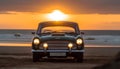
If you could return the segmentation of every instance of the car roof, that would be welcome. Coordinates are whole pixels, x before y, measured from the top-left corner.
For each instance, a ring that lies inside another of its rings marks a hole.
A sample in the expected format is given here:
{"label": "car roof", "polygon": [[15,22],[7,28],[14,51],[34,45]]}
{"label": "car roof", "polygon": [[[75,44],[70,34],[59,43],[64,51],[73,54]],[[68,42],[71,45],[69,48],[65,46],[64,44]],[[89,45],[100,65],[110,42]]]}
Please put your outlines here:
{"label": "car roof", "polygon": [[37,34],[40,34],[42,28],[46,27],[55,26],[65,26],[74,28],[77,34],[81,33],[79,32],[79,28],[78,24],[74,22],[64,21],[47,21],[45,22],[40,22],[37,30]]}
{"label": "car roof", "polygon": [[75,28],[77,25],[78,27],[78,24],[74,22],[64,21],[48,21],[44,22],[40,22],[39,25],[40,26],[43,28],[43,27],[54,26],[69,26]]}

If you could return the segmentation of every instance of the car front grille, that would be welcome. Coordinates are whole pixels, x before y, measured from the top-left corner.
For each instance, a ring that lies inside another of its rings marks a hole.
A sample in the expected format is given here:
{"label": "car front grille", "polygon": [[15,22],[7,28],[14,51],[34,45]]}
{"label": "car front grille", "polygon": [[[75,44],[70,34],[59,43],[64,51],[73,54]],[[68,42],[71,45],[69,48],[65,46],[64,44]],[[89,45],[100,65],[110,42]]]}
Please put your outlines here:
{"label": "car front grille", "polygon": [[[43,42],[48,44],[48,48],[49,50],[54,49],[52,50],[61,49],[59,50],[64,49],[62,50],[67,49],[68,49],[68,44],[73,42],[67,41],[45,41],[47,42]],[[76,45],[77,44],[73,43],[73,48],[71,49],[76,49]],[[44,43],[42,43],[39,48],[42,49],[43,49],[43,44]]]}

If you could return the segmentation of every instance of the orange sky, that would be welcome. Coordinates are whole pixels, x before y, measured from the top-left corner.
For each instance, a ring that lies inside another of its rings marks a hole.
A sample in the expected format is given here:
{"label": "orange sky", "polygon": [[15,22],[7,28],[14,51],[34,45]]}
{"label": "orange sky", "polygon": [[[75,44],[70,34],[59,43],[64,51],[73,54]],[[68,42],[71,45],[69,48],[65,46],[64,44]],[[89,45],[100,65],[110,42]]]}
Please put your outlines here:
{"label": "orange sky", "polygon": [[[66,20],[71,21],[78,22],[79,25],[82,30],[120,30],[120,14],[69,14],[69,18]],[[39,22],[46,21],[49,19],[45,17],[46,14],[35,13],[19,12],[10,12],[13,14],[0,14],[0,29],[36,29]]]}

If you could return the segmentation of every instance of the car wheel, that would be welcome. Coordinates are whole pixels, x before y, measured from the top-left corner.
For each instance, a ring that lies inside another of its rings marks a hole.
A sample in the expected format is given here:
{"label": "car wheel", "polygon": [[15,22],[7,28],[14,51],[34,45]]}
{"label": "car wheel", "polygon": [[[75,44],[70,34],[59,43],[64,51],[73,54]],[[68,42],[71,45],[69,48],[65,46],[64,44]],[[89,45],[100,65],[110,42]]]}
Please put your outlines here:
{"label": "car wheel", "polygon": [[35,62],[39,61],[40,55],[40,54],[36,52],[34,53],[33,54],[33,62]]}
{"label": "car wheel", "polygon": [[80,54],[77,54],[75,58],[77,62],[78,62],[82,63],[83,61],[83,53],[78,53]]}

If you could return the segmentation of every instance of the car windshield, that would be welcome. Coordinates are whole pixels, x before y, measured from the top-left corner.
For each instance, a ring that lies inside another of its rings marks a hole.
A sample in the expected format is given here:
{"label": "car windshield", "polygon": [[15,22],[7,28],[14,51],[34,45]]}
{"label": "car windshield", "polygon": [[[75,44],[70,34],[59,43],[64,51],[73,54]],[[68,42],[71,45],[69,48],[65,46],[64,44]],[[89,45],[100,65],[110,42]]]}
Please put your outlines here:
{"label": "car windshield", "polygon": [[47,34],[50,33],[48,34],[53,33],[75,33],[75,29],[71,27],[61,26],[49,26],[51,27],[46,27],[41,30],[41,33],[43,34]]}

